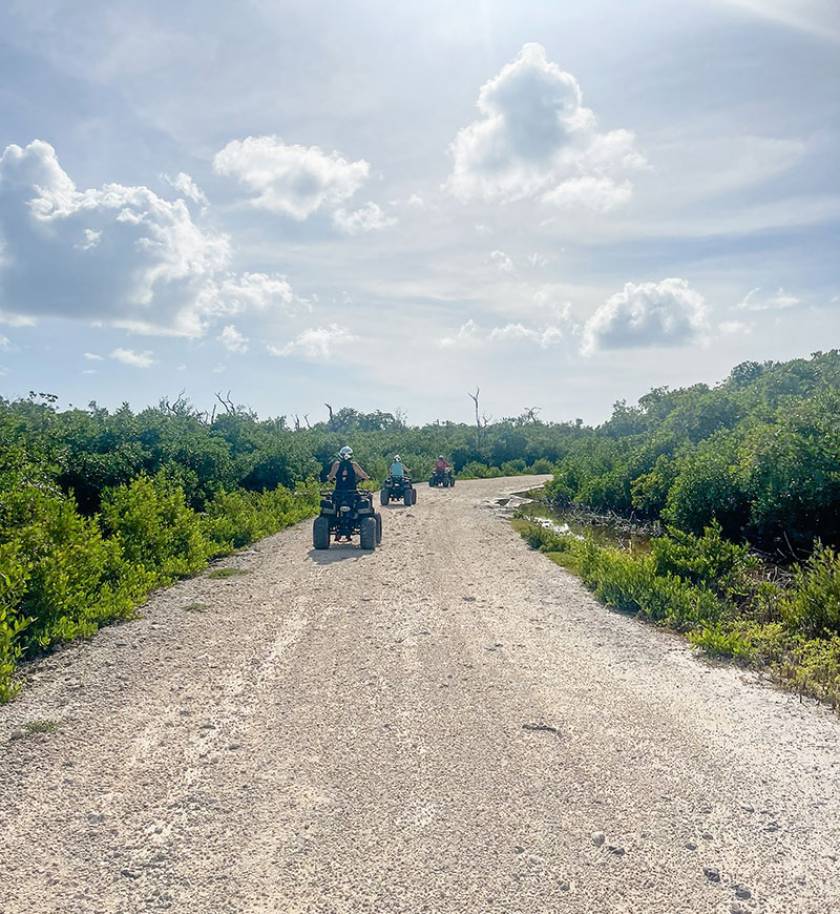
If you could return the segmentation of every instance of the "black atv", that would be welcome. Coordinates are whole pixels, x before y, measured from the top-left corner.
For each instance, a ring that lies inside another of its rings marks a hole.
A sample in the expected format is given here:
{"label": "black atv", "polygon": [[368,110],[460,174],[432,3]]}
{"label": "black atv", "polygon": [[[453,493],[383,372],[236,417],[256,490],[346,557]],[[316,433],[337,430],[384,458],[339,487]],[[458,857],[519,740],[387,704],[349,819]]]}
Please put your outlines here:
{"label": "black atv", "polygon": [[455,478],[450,467],[443,470],[435,469],[429,479],[429,487],[455,487]]}
{"label": "black atv", "polygon": [[360,538],[360,548],[373,551],[382,541],[382,522],[381,515],[374,511],[371,493],[357,490],[345,492],[322,492],[320,507],[320,514],[313,522],[313,544],[315,549],[329,549],[331,537],[337,542],[342,539],[348,539],[358,533]]}
{"label": "black atv", "polygon": [[380,504],[387,505],[392,501],[403,501],[404,505],[409,507],[417,503],[417,492],[412,483],[410,478],[406,475],[394,477],[389,475],[385,480],[380,491]]}

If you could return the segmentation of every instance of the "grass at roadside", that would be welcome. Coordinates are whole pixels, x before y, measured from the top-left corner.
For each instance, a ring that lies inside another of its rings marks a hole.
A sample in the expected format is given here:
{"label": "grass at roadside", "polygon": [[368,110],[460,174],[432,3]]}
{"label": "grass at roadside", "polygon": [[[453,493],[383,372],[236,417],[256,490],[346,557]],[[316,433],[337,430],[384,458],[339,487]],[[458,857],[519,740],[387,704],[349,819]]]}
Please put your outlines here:
{"label": "grass at roadside", "polygon": [[781,685],[840,708],[840,557],[831,550],[819,546],[806,564],[796,569],[788,586],[764,579],[757,559],[743,546],[724,539],[718,526],[708,527],[701,537],[673,531],[652,541],[650,553],[638,555],[558,533],[524,519],[514,519],[514,528],[535,548],[557,564],[576,574],[601,602],[616,609],[683,632],[694,645],[712,655],[729,658],[769,673]]}
{"label": "grass at roadside", "polygon": [[[90,517],[80,514],[74,500],[48,484],[24,480],[5,495],[0,512],[0,703],[11,698],[21,686],[17,673],[19,662],[45,652],[60,643],[93,635],[103,624],[133,617],[152,590],[203,570],[212,559],[231,553],[256,540],[268,536],[317,512],[318,490],[315,484],[301,485],[293,492],[281,486],[261,493],[242,490],[216,493],[201,513],[188,506],[182,485],[161,473],[154,477],[140,476],[127,485],[105,490],[101,512]],[[227,567],[210,573],[212,578],[226,578],[246,571]]]}

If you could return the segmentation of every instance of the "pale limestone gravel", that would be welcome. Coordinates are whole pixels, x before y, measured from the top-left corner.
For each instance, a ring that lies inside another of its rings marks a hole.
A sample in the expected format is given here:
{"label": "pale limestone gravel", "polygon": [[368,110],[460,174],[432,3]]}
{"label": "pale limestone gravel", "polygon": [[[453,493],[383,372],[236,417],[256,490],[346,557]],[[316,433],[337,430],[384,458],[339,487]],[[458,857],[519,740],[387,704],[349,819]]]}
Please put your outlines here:
{"label": "pale limestone gravel", "polygon": [[[105,629],[95,638],[36,664],[22,697],[0,710],[0,913],[7,914],[128,914],[163,911],[210,914],[530,912],[635,912],[645,914],[840,912],[840,723],[830,712],[787,695],[730,666],[716,666],[694,655],[680,638],[605,610],[570,576],[524,544],[487,502],[525,486],[523,479],[460,482],[453,491],[420,487],[418,506],[385,508],[384,542],[373,555],[348,547],[313,553],[308,522],[271,538],[226,562],[249,573],[222,581],[200,576],[155,595],[138,621]],[[23,723],[44,718],[58,722],[58,732],[10,738]],[[184,609],[195,601],[208,604],[204,613]]]}

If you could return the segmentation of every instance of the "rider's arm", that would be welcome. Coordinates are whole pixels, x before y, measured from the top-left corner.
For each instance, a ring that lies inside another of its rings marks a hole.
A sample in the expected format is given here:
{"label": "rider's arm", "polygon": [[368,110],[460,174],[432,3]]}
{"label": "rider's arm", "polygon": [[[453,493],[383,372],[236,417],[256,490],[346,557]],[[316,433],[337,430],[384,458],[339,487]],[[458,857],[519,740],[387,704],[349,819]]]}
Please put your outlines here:
{"label": "rider's arm", "polygon": [[335,479],[338,469],[339,461],[334,461],[330,469],[329,473],[327,477],[327,481],[332,481]]}
{"label": "rider's arm", "polygon": [[362,469],[360,465],[355,462],[354,461],[353,466],[355,471],[358,478],[362,480],[369,480],[370,478],[366,472]]}

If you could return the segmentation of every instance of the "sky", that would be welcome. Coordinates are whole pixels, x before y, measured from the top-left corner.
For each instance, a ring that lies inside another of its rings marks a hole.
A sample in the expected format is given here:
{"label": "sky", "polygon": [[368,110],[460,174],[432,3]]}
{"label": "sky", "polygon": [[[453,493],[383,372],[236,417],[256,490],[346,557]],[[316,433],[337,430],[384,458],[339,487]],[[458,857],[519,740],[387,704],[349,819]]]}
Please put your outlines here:
{"label": "sky", "polygon": [[7,0],[0,7],[0,396],[57,393],[60,405],[144,406],[183,392],[202,409],[220,392],[266,416],[326,417],[326,405],[405,412],[410,422],[471,418],[470,392],[480,387],[482,411],[496,419],[538,408],[543,419],[604,421],[616,400],[634,401],[650,388],[718,381],[739,361],[795,358],[840,345],[840,8],[835,0],[646,0],[418,2],[214,2]]}

